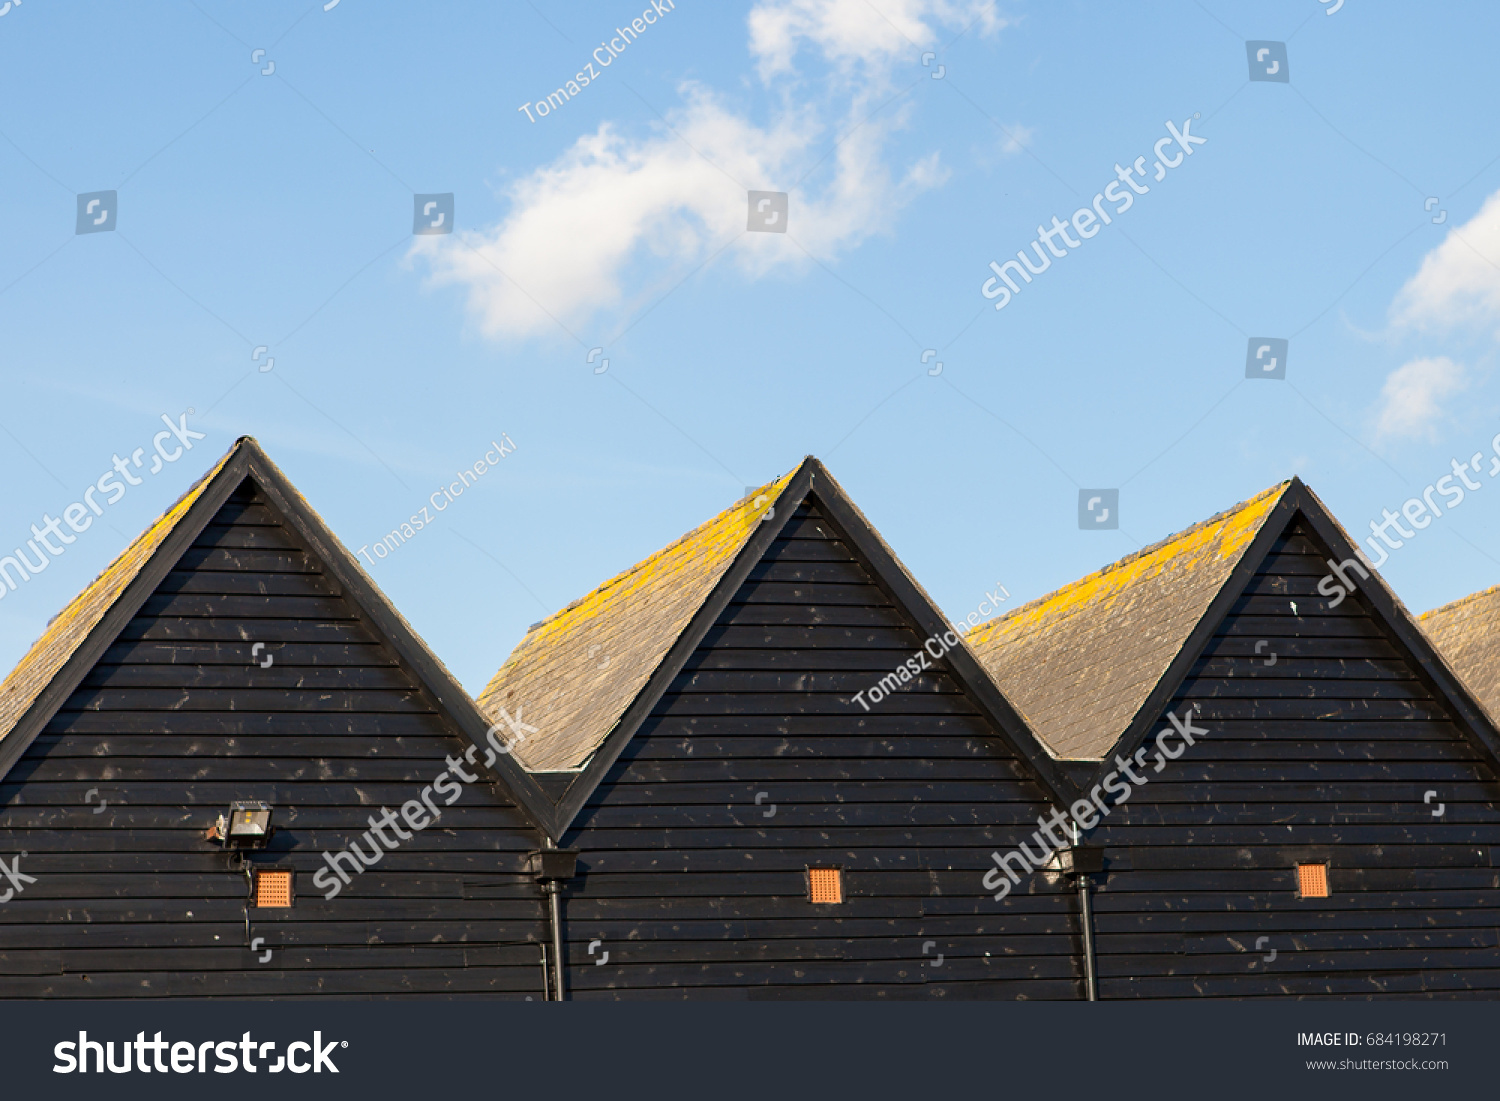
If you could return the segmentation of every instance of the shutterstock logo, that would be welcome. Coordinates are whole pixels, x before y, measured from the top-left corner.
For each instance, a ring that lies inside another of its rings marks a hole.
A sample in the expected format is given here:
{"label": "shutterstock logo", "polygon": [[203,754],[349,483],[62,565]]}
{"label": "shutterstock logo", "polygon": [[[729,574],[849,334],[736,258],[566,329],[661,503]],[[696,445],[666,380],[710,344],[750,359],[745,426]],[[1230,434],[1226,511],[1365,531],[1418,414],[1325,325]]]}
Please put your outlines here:
{"label": "shutterstock logo", "polygon": [[1119,490],[1115,488],[1099,489],[1080,489],[1078,496],[1078,525],[1080,529],[1114,530],[1119,528]]}
{"label": "shutterstock logo", "polygon": [[323,1043],[321,1031],[315,1031],[311,1042],[295,1041],[287,1045],[286,1052],[269,1062],[277,1046],[276,1041],[256,1042],[247,1030],[238,1041],[164,1041],[159,1030],[150,1042],[141,1031],[134,1040],[119,1041],[121,1060],[116,1065],[116,1042],[90,1040],[86,1031],[79,1031],[77,1041],[61,1041],[54,1046],[54,1074],[90,1073],[90,1055],[95,1073],[169,1073],[184,1074],[208,1072],[210,1054],[215,1058],[213,1073],[230,1074],[240,1070],[253,1074],[263,1069],[272,1074],[287,1070],[293,1073],[340,1073],[330,1054],[337,1048],[348,1048],[348,1040]]}

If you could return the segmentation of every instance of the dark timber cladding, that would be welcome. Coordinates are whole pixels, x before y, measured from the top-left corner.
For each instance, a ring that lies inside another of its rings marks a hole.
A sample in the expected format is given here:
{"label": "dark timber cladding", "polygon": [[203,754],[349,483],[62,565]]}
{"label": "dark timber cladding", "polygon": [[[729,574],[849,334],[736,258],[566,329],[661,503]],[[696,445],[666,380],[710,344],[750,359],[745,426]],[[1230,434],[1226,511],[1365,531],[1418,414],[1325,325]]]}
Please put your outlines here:
{"label": "dark timber cladding", "polygon": [[[1280,496],[1212,604],[1094,777],[1094,785],[1140,749],[1146,780],[1086,838],[1105,847],[1106,865],[1095,899],[1102,997],[1494,997],[1500,985],[1496,930],[1500,925],[1500,814],[1494,731],[1478,704],[1378,577],[1346,569],[1357,590],[1339,600],[1321,583],[1333,562],[1355,558],[1353,545],[1310,491],[1294,480]],[[1300,897],[1298,866],[1326,865],[1328,898]],[[1186,748],[1175,734],[1158,741],[1169,719],[1189,712],[1201,734]]]}
{"label": "dark timber cladding", "polygon": [[[398,811],[483,735],[484,721],[255,444],[243,439],[216,469],[126,555],[127,576],[106,575],[59,618],[62,625],[92,606],[85,639],[50,630],[7,685],[26,685],[29,665],[45,667],[48,684],[0,742],[0,856],[26,852],[20,868],[35,880],[0,908],[0,996],[108,998],[210,996],[544,996],[541,946],[549,938],[541,894],[523,868],[539,834],[510,791],[520,780],[485,772],[434,822],[357,876],[330,901],[313,881],[324,855],[360,838],[382,806]],[[251,868],[294,869],[290,908],[246,908],[248,881],[204,833],[235,799],[272,803],[274,834],[267,849],[250,854]]]}
{"label": "dark timber cladding", "polygon": [[[1043,875],[999,904],[980,885],[991,854],[1028,836],[1049,806],[1060,803],[1054,766],[962,646],[866,712],[851,698],[902,664],[947,624],[820,465],[810,459],[793,475],[741,504],[753,521],[736,558],[631,707],[594,725],[599,737],[562,761],[531,741],[522,752],[579,771],[562,800],[556,825],[565,846],[579,850],[580,875],[566,889],[570,998],[1080,998],[1080,929],[1075,891]],[[817,905],[809,900],[809,867],[841,870],[843,901]],[[497,700],[507,684],[531,679],[507,662],[483,698]],[[685,539],[708,541],[730,512]]]}

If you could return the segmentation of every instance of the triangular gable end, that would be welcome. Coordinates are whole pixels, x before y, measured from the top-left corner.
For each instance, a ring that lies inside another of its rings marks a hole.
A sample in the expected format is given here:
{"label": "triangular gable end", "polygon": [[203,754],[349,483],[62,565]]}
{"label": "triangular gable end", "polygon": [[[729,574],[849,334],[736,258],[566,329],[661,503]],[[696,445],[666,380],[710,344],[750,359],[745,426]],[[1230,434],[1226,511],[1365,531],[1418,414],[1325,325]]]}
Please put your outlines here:
{"label": "triangular gable end", "polygon": [[[953,628],[822,464],[810,456],[791,476],[760,523],[618,721],[559,799],[548,831],[559,840],[731,602],[805,503],[814,504],[842,541],[852,549],[874,582],[920,639],[939,637]],[[1059,763],[1046,751],[961,639],[942,659],[961,688],[978,703],[990,724],[1008,741],[1048,794],[1065,804],[1076,791]]]}
{"label": "triangular gable end", "polygon": [[[63,658],[58,633],[49,629],[17,667],[9,680],[18,681],[30,666],[43,669],[46,681],[7,731],[0,732],[0,780],[5,777],[122,632],[248,478],[334,579],[381,643],[389,646],[473,745],[485,751],[490,722],[359,567],[358,563],[251,437],[242,437],[216,466],[134,544],[58,618],[60,622],[82,610],[94,620],[78,638],[61,639],[69,648]],[[534,823],[541,827],[551,804],[535,781],[506,755],[489,754],[500,783]],[[116,570],[130,570],[129,579],[117,578],[112,591],[99,591]],[[87,608],[91,596],[100,607]]]}
{"label": "triangular gable end", "polygon": [[[1168,707],[1184,687],[1217,634],[1243,600],[1307,601],[1314,607],[1325,608],[1334,600],[1334,583],[1323,579],[1331,574],[1327,562],[1343,563],[1357,558],[1357,548],[1338,521],[1302,481],[1295,477],[1207,610],[1121,737],[1103,758],[1087,788],[1096,791],[1116,768],[1115,758],[1128,759],[1159,731]],[[1375,570],[1363,579],[1351,568],[1344,572],[1358,587],[1344,599],[1359,603],[1392,642],[1400,659],[1406,662],[1437,698],[1451,708],[1459,730],[1484,758],[1500,770],[1500,735],[1477,699]],[[1247,597],[1247,590],[1281,543],[1300,534],[1309,537],[1320,557],[1307,581],[1323,586],[1314,594]]]}

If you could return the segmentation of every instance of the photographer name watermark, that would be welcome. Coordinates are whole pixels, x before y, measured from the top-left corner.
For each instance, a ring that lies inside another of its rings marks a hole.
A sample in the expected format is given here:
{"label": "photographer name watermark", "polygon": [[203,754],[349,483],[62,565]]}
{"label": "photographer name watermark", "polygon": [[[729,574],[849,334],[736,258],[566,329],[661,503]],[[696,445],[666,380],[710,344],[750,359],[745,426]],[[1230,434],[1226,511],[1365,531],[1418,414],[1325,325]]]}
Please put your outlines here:
{"label": "photographer name watermark", "polygon": [[373,545],[373,558],[371,544],[362,545],[357,551],[373,567],[376,558],[383,559],[415,536],[417,532],[433,523],[437,518],[431,511],[443,512],[470,486],[474,484],[503,458],[516,450],[516,446],[507,434],[502,433],[501,438],[505,444],[492,440],[492,448],[470,467],[459,471],[457,480],[431,494],[428,505],[421,506],[420,514],[414,514]]}
{"label": "photographer name watermark", "polygon": [[[959,644],[959,636],[951,629],[939,635],[929,636],[918,651],[875,684],[855,694],[853,701],[858,702],[867,713],[870,709],[870,703],[877,703],[909,683],[923,671],[932,669],[932,660],[939,660]],[[1001,597],[988,592],[976,611],[970,613],[959,625],[971,629],[997,610],[1002,600],[1009,597],[1007,590],[997,583]],[[864,697],[869,694],[869,703]]]}
{"label": "photographer name watermark", "polygon": [[675,10],[674,0],[652,0],[651,6],[622,28],[616,27],[614,36],[596,48],[583,69],[548,96],[535,102],[529,101],[516,110],[524,112],[533,124],[541,117],[545,117],[579,94],[584,88],[604,74],[594,68],[596,62],[603,69],[611,65],[615,58],[619,57],[632,41],[639,39],[648,25],[653,24],[670,12]]}

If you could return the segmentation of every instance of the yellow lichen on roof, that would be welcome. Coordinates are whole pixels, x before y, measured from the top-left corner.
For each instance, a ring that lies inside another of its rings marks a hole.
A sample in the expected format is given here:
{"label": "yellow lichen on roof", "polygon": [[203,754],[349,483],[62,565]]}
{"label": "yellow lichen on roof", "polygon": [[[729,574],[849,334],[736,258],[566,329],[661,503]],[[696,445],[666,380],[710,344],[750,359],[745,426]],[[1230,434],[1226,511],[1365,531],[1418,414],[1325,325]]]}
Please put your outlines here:
{"label": "yellow lichen on roof", "polygon": [[500,719],[500,708],[524,710],[524,722],[539,729],[514,747],[515,755],[531,770],[575,768],[602,742],[795,475],[796,470],[768,483],[703,524],[533,627],[482,691],[477,702],[494,721]]}
{"label": "yellow lichen on roof", "polygon": [[1237,558],[1259,530],[1262,519],[1276,504],[1283,486],[1273,487],[1215,520],[1207,521],[1059,589],[1000,618],[977,626],[966,636],[972,644],[983,645],[997,632],[1017,634],[1084,608],[1103,610],[1142,581],[1170,568],[1193,570],[1202,566],[1214,553],[1221,562]]}
{"label": "yellow lichen on roof", "polygon": [[53,620],[0,687],[0,740],[7,735],[132,581],[235,452],[237,443],[200,479],[138,537]]}
{"label": "yellow lichen on roof", "polygon": [[1500,595],[1500,584],[1468,595],[1423,613],[1417,619],[1426,623],[1437,621],[1462,610],[1469,610],[1467,606],[1483,602]]}
{"label": "yellow lichen on roof", "polygon": [[970,631],[965,638],[972,650],[1052,753],[1061,758],[1095,758],[1112,746],[1166,670],[1282,496],[1286,482],[1220,514]]}
{"label": "yellow lichen on roof", "polygon": [[760,522],[793,474],[789,473],[758,490],[722,513],[597,588],[540,623],[527,638],[535,645],[541,645],[580,626],[585,621],[606,611],[616,601],[652,584],[664,575],[680,570],[686,562],[705,563],[719,561],[742,546],[747,536]]}

